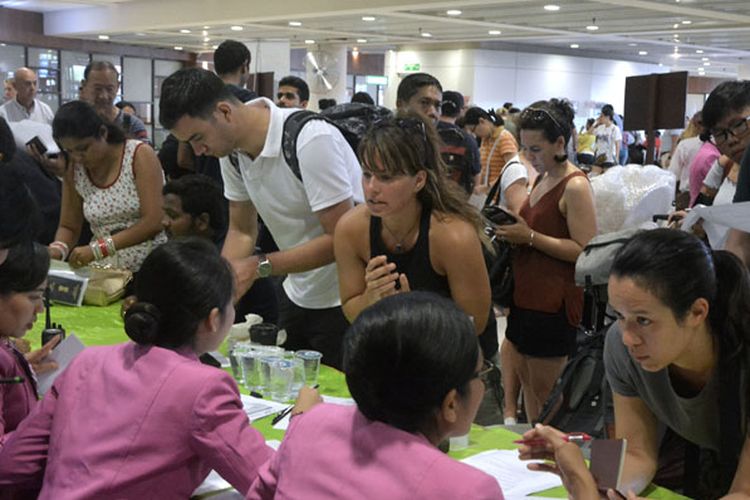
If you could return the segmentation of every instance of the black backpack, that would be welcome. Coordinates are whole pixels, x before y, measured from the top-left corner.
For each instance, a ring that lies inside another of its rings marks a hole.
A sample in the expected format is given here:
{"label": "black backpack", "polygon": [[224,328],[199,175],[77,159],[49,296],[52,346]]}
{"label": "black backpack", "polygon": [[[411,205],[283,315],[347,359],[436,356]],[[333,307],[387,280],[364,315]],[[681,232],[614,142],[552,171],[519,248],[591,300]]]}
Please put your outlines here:
{"label": "black backpack", "polygon": [[448,176],[470,194],[473,192],[474,182],[474,177],[472,171],[472,154],[470,148],[468,148],[467,140],[461,130],[455,127],[443,127],[439,126],[437,130],[442,142],[440,149],[441,156],[448,169]]}
{"label": "black backpack", "polygon": [[586,337],[579,344],[576,354],[570,359],[543,407],[539,417],[539,422],[553,426],[565,432],[585,432],[595,438],[607,438],[614,421],[614,413],[612,393],[606,376],[603,356],[605,336],[605,329],[590,337]]}
{"label": "black backpack", "polygon": [[286,162],[298,179],[302,180],[297,153],[297,138],[303,127],[311,120],[323,120],[333,125],[341,132],[345,139],[356,155],[360,141],[370,127],[376,123],[392,117],[392,112],[385,107],[360,103],[344,103],[326,109],[318,113],[306,110],[300,110],[289,115],[284,122],[282,141],[282,152]]}

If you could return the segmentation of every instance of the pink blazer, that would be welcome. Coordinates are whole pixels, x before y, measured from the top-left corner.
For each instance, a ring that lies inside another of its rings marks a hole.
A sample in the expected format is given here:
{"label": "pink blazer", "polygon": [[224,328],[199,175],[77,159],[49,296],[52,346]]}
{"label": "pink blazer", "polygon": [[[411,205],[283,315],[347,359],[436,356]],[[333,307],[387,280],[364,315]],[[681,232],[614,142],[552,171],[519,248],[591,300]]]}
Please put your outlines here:
{"label": "pink blazer", "polygon": [[2,447],[10,432],[14,431],[23,420],[37,404],[37,395],[35,382],[32,370],[21,353],[8,342],[0,339],[0,378],[9,378],[19,376],[24,378],[24,382],[19,384],[0,384],[0,447]]}
{"label": "pink blazer", "polygon": [[213,468],[241,492],[247,491],[259,468],[273,453],[261,435],[251,427],[242,406],[235,382],[226,372],[200,363],[193,352],[127,344],[90,348],[81,353],[58,379],[42,401],[11,437],[0,452],[0,486],[34,479],[43,485],[39,499],[150,498],[188,498]]}
{"label": "pink blazer", "polygon": [[369,500],[470,499],[475,500],[504,499],[498,483],[494,478],[472,467],[457,461],[441,452],[424,437],[406,432],[380,422],[370,421],[353,406],[341,406],[321,404],[306,413],[294,418],[276,455],[262,467],[257,478],[247,495],[247,499],[296,499],[315,500],[348,499]]}

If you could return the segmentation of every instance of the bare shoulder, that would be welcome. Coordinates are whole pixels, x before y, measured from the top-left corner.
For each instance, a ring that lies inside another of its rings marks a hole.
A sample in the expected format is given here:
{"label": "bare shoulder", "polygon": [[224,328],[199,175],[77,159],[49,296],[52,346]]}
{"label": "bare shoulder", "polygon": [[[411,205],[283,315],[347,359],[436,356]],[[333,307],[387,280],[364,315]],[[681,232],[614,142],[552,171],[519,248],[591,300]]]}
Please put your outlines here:
{"label": "bare shoulder", "polygon": [[478,237],[477,232],[473,225],[467,221],[455,215],[442,213],[433,211],[431,215],[430,228],[430,243],[439,247],[444,247],[448,249],[478,242]]}
{"label": "bare shoulder", "polygon": [[566,186],[565,185],[564,195],[568,196],[570,195],[575,196],[579,196],[583,194],[591,194],[591,185],[589,180],[587,176],[583,175],[579,175],[573,177],[569,179]]}
{"label": "bare shoulder", "polygon": [[367,231],[369,228],[370,213],[366,205],[360,204],[349,210],[341,216],[336,226],[336,232],[340,231],[349,236],[357,235],[363,231]]}

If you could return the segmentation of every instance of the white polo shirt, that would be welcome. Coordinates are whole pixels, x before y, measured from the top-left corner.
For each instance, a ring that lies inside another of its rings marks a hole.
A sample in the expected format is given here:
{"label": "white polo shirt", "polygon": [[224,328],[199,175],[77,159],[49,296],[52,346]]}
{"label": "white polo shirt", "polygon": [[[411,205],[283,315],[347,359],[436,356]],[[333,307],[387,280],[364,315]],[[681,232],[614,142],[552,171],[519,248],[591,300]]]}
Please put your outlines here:
{"label": "white polo shirt", "polygon": [[[287,116],[298,110],[278,108],[273,102],[263,97],[249,102],[245,105],[266,105],[270,110],[270,121],[263,149],[255,161],[244,154],[239,154],[239,167],[235,168],[225,156],[220,161],[226,199],[233,201],[252,201],[281,250],[290,249],[325,233],[315,213],[352,197],[356,204],[363,202],[360,165],[355,154],[337,128],[321,120],[312,120],[303,127],[298,136],[297,151],[303,183],[294,174],[284,158],[281,145],[284,122]],[[285,292],[292,302],[303,308],[314,309],[330,308],[341,305],[335,263],[309,271],[290,274],[283,284]]]}
{"label": "white polo shirt", "polygon": [[25,107],[18,103],[16,99],[13,99],[0,106],[0,116],[4,117],[7,122],[18,122],[24,120],[28,120],[51,125],[54,118],[54,113],[50,107],[45,103],[35,98],[30,112]]}

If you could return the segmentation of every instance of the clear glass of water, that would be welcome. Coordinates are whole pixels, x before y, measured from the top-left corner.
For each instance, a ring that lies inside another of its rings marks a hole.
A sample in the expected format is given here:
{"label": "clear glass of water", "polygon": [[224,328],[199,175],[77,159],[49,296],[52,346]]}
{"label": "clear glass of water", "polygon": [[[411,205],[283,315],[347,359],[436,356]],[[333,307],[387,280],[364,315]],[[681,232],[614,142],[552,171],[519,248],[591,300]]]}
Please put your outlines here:
{"label": "clear glass of water", "polygon": [[270,391],[271,365],[275,362],[283,359],[279,356],[268,355],[264,353],[259,359],[260,381],[260,392],[265,393],[266,391]]}
{"label": "clear glass of water", "polygon": [[318,383],[319,372],[322,355],[320,352],[311,350],[301,350],[296,352],[295,356],[302,361],[305,379],[304,384],[309,387],[315,387]]}
{"label": "clear glass of water", "polygon": [[244,383],[248,391],[260,391],[262,388],[262,383],[259,362],[260,358],[264,355],[262,352],[251,349],[242,353],[239,357],[242,369]]}
{"label": "clear glass of water", "polygon": [[288,360],[280,359],[270,363],[270,375],[269,386],[270,398],[275,401],[284,402],[290,400],[290,391],[294,376],[294,363]]}

